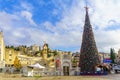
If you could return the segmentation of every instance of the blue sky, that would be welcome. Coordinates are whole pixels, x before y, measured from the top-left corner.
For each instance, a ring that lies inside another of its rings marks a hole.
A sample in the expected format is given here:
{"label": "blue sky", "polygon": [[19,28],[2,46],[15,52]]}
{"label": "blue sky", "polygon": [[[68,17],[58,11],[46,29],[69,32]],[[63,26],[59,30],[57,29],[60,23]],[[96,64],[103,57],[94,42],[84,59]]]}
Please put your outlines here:
{"label": "blue sky", "polygon": [[84,8],[86,4],[86,2],[89,8],[89,12],[91,24],[93,27],[95,38],[99,53],[100,52],[109,52],[111,47],[115,48],[116,52],[117,52],[120,46],[120,39],[119,41],[120,33],[120,10],[119,12],[120,5],[120,1],[118,0],[107,0],[94,0],[96,1],[90,0],[0,0],[0,29],[4,32],[4,36],[5,44],[8,45],[16,45],[14,46],[22,45],[26,45],[31,46],[29,45],[37,44],[41,46],[43,45],[44,41],[46,41],[51,49],[55,49],[67,51],[73,51],[71,52],[79,51],[80,49],[82,38],[82,34],[84,23],[85,12]]}

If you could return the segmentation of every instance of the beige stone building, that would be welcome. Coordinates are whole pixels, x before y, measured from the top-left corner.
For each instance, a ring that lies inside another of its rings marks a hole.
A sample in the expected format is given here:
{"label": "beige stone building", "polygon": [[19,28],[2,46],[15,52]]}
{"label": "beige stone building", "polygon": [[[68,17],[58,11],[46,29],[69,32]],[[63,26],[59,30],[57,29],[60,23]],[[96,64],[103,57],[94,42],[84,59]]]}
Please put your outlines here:
{"label": "beige stone building", "polygon": [[[49,57],[48,56],[48,44],[45,43],[43,46],[42,53],[41,51],[41,56],[38,57],[36,56],[37,57],[33,56],[22,55],[18,55],[18,57],[22,65],[22,66],[26,66],[31,65],[36,63],[40,63],[42,65],[46,67],[53,66],[54,62],[54,57],[53,56]],[[30,49],[27,49],[28,54],[32,54],[33,52],[40,51],[40,46],[36,45],[31,45],[33,46],[27,47]]]}
{"label": "beige stone building", "polygon": [[22,67],[34,64],[41,60],[41,57],[32,57],[24,55],[18,55],[18,59],[20,60]]}
{"label": "beige stone building", "polygon": [[102,64],[103,62],[103,60],[108,59],[110,59],[110,53],[99,52],[99,57]]}
{"label": "beige stone building", "polygon": [[0,68],[4,68],[5,66],[5,45],[3,36],[3,32],[1,30],[0,35]]}
{"label": "beige stone building", "polygon": [[39,45],[35,44],[33,45],[32,45],[28,47],[26,46],[27,47],[22,47],[22,49],[20,49],[24,54],[33,55],[31,56],[35,55],[41,51],[39,50],[41,50]]}
{"label": "beige stone building", "polygon": [[49,53],[52,51],[49,52],[49,48],[47,43],[44,43],[43,47],[42,48],[41,57],[42,59],[39,63],[44,66],[48,68],[52,66],[54,66],[54,56],[53,55],[48,57],[48,54],[51,54],[53,53]]}
{"label": "beige stone building", "polygon": [[102,64],[103,62],[104,58],[104,54],[106,53],[100,52],[99,51],[99,57]]}
{"label": "beige stone building", "polygon": [[6,51],[5,54],[5,63],[6,67],[8,67],[13,66],[15,58],[20,54],[20,52],[15,50],[12,48],[6,48],[5,51]]}
{"label": "beige stone building", "polygon": [[119,48],[118,54],[116,56],[115,62],[118,64],[120,64],[120,50]]}
{"label": "beige stone building", "polygon": [[80,53],[78,52],[74,53],[72,55],[72,67],[75,68],[79,66],[80,57],[79,59],[80,55]]}
{"label": "beige stone building", "polygon": [[63,75],[67,76],[72,75],[74,74],[74,70],[73,70],[71,61],[72,57],[72,53],[70,52],[57,51],[59,52],[59,55],[56,55],[55,58],[55,68],[58,76],[59,75]]}
{"label": "beige stone building", "polygon": [[17,51],[12,48],[6,48],[5,59],[6,63],[6,67],[9,67],[13,65],[14,63],[15,58],[18,57],[18,59],[19,59],[22,66],[22,67],[30,65],[35,63],[41,59],[40,57],[31,57],[26,55],[22,55],[21,56],[20,51]]}
{"label": "beige stone building", "polygon": [[40,46],[35,44],[31,46],[31,50],[34,51],[40,51]]}

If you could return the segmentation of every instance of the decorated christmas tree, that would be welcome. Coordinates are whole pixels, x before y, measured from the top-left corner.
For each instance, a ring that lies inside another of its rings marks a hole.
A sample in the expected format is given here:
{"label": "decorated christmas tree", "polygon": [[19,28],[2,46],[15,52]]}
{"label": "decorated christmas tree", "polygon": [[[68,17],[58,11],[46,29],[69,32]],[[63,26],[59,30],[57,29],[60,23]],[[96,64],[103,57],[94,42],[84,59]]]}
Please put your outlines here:
{"label": "decorated christmas tree", "polygon": [[82,43],[80,53],[80,64],[81,72],[89,73],[93,72],[91,73],[95,72],[95,68],[100,62],[98,52],[95,41],[94,36],[92,29],[92,27],[90,23],[88,12],[88,7],[85,7],[86,11],[85,20],[84,29],[82,39]]}

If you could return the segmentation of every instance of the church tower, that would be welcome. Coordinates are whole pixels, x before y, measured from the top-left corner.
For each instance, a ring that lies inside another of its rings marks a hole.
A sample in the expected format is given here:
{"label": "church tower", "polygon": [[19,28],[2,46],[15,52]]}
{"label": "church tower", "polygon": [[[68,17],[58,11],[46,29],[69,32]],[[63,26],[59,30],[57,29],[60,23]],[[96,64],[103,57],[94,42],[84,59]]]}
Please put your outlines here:
{"label": "church tower", "polygon": [[48,48],[48,44],[46,43],[44,43],[42,53],[43,60],[46,61],[47,60]]}
{"label": "church tower", "polygon": [[5,60],[4,62],[5,58],[5,47],[3,35],[3,32],[1,30],[0,35],[0,68],[3,68],[5,65]]}
{"label": "church tower", "polygon": [[90,23],[90,21],[88,13],[88,7],[85,7],[86,12],[85,19],[84,29],[82,39],[82,41],[80,53],[80,64],[81,72],[85,73],[88,72],[86,73],[91,73],[95,72],[95,66],[99,64],[100,62],[98,52],[96,45],[96,42],[95,41],[93,32],[92,27]]}

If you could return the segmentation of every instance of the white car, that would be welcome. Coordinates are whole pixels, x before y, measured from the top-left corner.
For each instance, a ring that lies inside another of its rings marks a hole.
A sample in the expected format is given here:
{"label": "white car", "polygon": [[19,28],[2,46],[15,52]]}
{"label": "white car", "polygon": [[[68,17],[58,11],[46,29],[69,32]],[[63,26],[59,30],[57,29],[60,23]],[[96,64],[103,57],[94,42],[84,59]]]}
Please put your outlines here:
{"label": "white car", "polygon": [[120,72],[120,65],[117,65],[113,67],[113,69],[117,74],[119,70]]}

